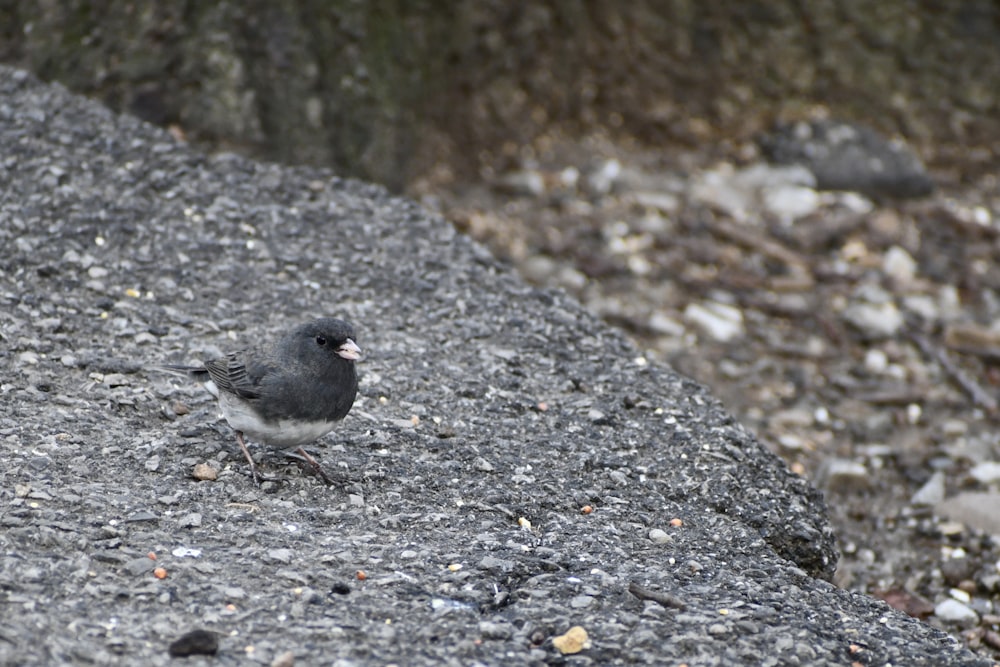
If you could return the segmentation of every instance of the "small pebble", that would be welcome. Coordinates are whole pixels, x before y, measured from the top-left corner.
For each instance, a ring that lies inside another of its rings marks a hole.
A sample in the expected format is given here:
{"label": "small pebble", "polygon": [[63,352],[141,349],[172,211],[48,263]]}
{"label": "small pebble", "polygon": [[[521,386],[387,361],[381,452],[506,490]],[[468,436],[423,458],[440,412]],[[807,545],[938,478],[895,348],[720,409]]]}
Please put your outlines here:
{"label": "small pebble", "polygon": [[871,483],[869,472],[863,464],[851,460],[834,458],[827,461],[819,476],[823,481],[823,485],[832,492],[848,492],[868,488]]}
{"label": "small pebble", "polygon": [[878,304],[860,302],[852,304],[846,308],[843,314],[844,319],[869,338],[878,339],[886,338],[896,335],[904,324],[904,317],[894,303],[890,302]]}
{"label": "small pebble", "polygon": [[553,646],[563,654],[566,655],[576,654],[590,647],[591,645],[588,634],[585,629],[580,626],[574,626],[567,631],[564,635],[557,636],[552,639]]}
{"label": "small pebble", "polygon": [[1000,462],[994,461],[988,461],[977,464],[969,471],[969,475],[981,484],[989,485],[1000,481]]}
{"label": "small pebble", "polygon": [[649,531],[648,536],[651,541],[658,544],[663,544],[672,542],[673,538],[665,531],[658,528],[654,528]]}
{"label": "small pebble", "polygon": [[945,476],[943,472],[939,471],[933,474],[915,494],[911,498],[910,503],[915,506],[934,506],[943,501],[945,497]]}
{"label": "small pebble", "polygon": [[696,326],[703,332],[713,339],[720,342],[728,342],[744,334],[743,316],[742,311],[734,306],[710,301],[711,302],[695,303],[689,304],[684,311],[684,318]]}
{"label": "small pebble", "polygon": [[489,621],[480,621],[478,625],[479,633],[484,639],[503,640],[509,639],[513,634],[513,627],[508,623]]}
{"label": "small pebble", "polygon": [[885,352],[879,349],[868,349],[865,355],[864,363],[866,370],[873,374],[880,374],[884,372],[888,366],[888,358]]}
{"label": "small pebble", "polygon": [[948,598],[935,605],[934,614],[941,620],[948,623],[965,624],[970,624],[978,622],[978,616],[975,611],[970,608],[966,605],[954,599]]}
{"label": "small pebble", "polygon": [[285,564],[291,563],[294,557],[294,551],[286,548],[281,548],[277,549],[272,549],[266,552],[268,559],[277,562]]}
{"label": "small pebble", "polygon": [[134,576],[139,576],[150,572],[154,569],[155,565],[154,561],[145,556],[141,557],[135,558],[127,562],[124,566],[125,570],[130,574]]}
{"label": "small pebble", "polygon": [[886,253],[883,259],[882,269],[885,274],[901,285],[909,285],[913,280],[916,274],[917,267],[917,263],[911,255],[904,249],[898,246],[893,246]]}
{"label": "small pebble", "polygon": [[218,477],[218,473],[217,469],[206,463],[199,463],[194,466],[192,473],[192,476],[199,481],[215,481]]}
{"label": "small pebble", "polygon": [[214,655],[219,651],[218,636],[213,632],[201,629],[197,629],[186,633],[170,644],[168,651],[172,657],[184,657],[192,655]]}
{"label": "small pebble", "polygon": [[37,353],[31,350],[20,353],[18,356],[18,361],[23,364],[34,365],[38,363],[39,357]]}

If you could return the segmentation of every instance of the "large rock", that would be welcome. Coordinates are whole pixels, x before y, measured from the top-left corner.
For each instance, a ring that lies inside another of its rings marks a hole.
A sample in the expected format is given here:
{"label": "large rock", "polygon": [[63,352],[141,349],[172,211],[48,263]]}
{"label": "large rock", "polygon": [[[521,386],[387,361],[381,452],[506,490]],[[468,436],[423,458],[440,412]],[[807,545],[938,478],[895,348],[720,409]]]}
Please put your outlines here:
{"label": "large rock", "polygon": [[[485,252],[412,203],[326,173],[195,154],[166,134],[9,68],[0,70],[0,664],[168,664],[168,646],[191,629],[218,642],[218,654],[231,662],[265,664],[297,658],[302,664],[539,664],[562,659],[551,639],[582,625],[558,645],[582,648],[583,662],[613,664],[977,664],[973,657],[942,632],[827,582],[835,566],[834,545],[819,494],[790,473],[699,386],[643,359],[624,338],[560,293],[528,288]],[[285,479],[256,489],[229,430],[204,392],[148,369],[160,362],[202,359],[319,314],[351,317],[366,350],[361,400],[339,430],[315,447],[323,464],[344,482],[335,488],[265,455],[263,469]],[[214,642],[182,640],[184,654],[217,649]],[[200,462],[219,470],[217,482],[191,477]]]}

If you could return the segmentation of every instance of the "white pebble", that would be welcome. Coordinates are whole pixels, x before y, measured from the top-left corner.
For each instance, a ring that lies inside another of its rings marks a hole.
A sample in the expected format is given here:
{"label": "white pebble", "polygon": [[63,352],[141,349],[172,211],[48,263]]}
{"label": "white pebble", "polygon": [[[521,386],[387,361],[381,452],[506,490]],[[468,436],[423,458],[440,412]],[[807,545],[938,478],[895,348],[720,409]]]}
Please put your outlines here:
{"label": "white pebble", "polygon": [[943,501],[945,497],[945,476],[943,472],[937,471],[928,480],[911,498],[910,503],[915,506],[935,506]]}
{"label": "white pebble", "polygon": [[912,282],[916,274],[917,264],[913,257],[904,249],[898,246],[893,246],[888,250],[884,256],[882,269],[885,274],[898,283],[905,285]]}
{"label": "white pebble", "polygon": [[684,317],[695,325],[712,338],[720,342],[728,342],[744,333],[742,310],[735,307],[714,301],[705,301],[707,302],[689,304],[684,311]]}
{"label": "white pebble", "polygon": [[1000,481],[1000,462],[994,461],[987,461],[978,464],[971,469],[969,473],[972,477],[982,484],[987,485]]}
{"label": "white pebble", "polygon": [[873,374],[880,374],[884,372],[888,365],[888,358],[885,352],[879,349],[869,349],[865,355],[864,363],[866,370]]}
{"label": "white pebble", "polygon": [[34,365],[38,363],[39,357],[37,353],[31,350],[20,353],[18,357],[19,362],[23,364]]}
{"label": "white pebble", "polygon": [[954,599],[964,604],[968,604],[972,601],[971,595],[967,592],[961,589],[955,588],[951,588],[949,591],[949,595]]}
{"label": "white pebble", "polygon": [[950,598],[944,600],[936,605],[934,613],[941,620],[947,622],[957,623],[978,622],[978,616],[975,611],[959,601]]}
{"label": "white pebble", "polygon": [[671,536],[663,530],[658,528],[654,528],[649,531],[648,536],[651,541],[658,544],[670,543],[672,540]]}
{"label": "white pebble", "polygon": [[860,302],[852,304],[845,309],[843,317],[852,325],[868,336],[883,338],[895,335],[904,324],[904,319],[902,314],[893,302],[887,302],[879,304]]}

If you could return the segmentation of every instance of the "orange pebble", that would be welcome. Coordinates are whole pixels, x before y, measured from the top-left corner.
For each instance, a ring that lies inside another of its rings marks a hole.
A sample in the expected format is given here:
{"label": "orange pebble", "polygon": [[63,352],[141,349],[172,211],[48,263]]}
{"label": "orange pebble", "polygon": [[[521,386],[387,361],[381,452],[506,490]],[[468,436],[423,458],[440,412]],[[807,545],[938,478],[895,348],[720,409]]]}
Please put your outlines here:
{"label": "orange pebble", "polygon": [[157,560],[157,557],[155,553],[153,552],[149,552],[147,555],[147,557],[151,560]]}
{"label": "orange pebble", "polygon": [[683,523],[682,519],[678,518],[674,518],[669,521],[671,526],[675,527],[679,527],[683,525]]}
{"label": "orange pebble", "polygon": [[593,508],[589,505],[586,505],[581,508],[581,512],[584,514],[589,514],[593,512]]}
{"label": "orange pebble", "polygon": [[154,576],[159,579],[165,579],[167,576],[167,572],[165,568],[161,567],[156,567],[153,572]]}
{"label": "orange pebble", "polygon": [[362,581],[366,580],[367,576],[365,572],[362,570],[358,570],[356,573],[356,578],[361,581]]}

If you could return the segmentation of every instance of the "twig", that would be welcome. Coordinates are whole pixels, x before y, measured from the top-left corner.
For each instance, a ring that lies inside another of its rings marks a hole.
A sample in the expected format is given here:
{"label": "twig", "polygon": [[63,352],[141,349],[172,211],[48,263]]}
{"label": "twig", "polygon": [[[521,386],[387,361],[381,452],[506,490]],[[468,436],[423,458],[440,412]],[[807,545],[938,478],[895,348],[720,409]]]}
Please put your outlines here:
{"label": "twig", "polygon": [[676,596],[660,591],[655,591],[644,587],[633,581],[629,583],[628,591],[637,598],[643,600],[648,600],[656,602],[667,608],[672,608],[682,610],[686,609],[686,604]]}
{"label": "twig", "polygon": [[954,363],[944,348],[935,344],[926,337],[911,329],[906,329],[906,334],[924,354],[936,360],[947,374],[957,383],[960,388],[970,396],[974,404],[978,405],[991,414],[996,412],[998,408],[998,401],[978,383]]}
{"label": "twig", "polygon": [[766,257],[782,263],[788,267],[790,272],[798,278],[804,289],[812,285],[814,281],[809,269],[809,264],[803,255],[787,247],[773,238],[767,236],[758,229],[746,228],[720,220],[714,220],[709,225],[712,230],[736,243],[760,253]]}

